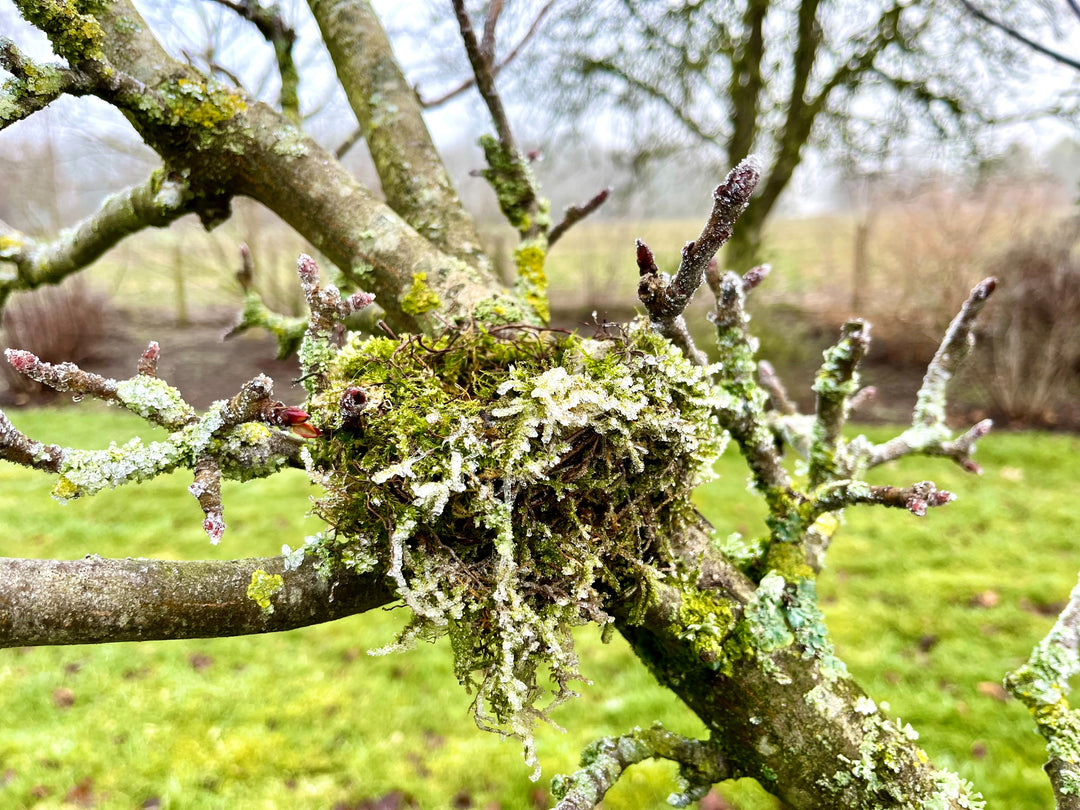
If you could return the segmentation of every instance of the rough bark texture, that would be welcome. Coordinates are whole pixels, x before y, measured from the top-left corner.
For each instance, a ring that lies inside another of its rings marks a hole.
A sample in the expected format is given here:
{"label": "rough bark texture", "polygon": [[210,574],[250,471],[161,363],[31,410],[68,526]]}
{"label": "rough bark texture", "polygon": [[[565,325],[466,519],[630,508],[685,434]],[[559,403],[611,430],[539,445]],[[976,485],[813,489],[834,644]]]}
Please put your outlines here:
{"label": "rough bark texture", "polygon": [[[281,557],[226,561],[168,561],[141,559],[116,560],[93,556],[73,561],[0,558],[0,647],[85,644],[109,642],[233,636],[281,631],[329,621],[385,605],[396,597],[381,573],[358,575],[345,572],[324,579],[310,561],[288,572]],[[255,571],[260,570],[270,577],[282,576],[281,588],[267,595],[273,612],[261,608],[249,593]]]}

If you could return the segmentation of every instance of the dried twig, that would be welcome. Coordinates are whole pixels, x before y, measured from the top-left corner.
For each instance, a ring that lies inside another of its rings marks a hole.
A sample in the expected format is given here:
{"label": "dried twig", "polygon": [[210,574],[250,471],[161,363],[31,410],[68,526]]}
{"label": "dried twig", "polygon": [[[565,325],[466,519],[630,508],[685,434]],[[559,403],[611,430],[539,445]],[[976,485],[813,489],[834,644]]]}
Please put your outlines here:
{"label": "dried twig", "polygon": [[[502,70],[514,61],[526,45],[538,31],[543,20],[554,5],[555,0],[549,0],[540,9],[529,28],[519,41],[507,54],[502,60],[494,62],[494,42],[490,45],[489,57],[492,62],[491,72],[493,77],[497,77]],[[470,76],[450,90],[436,97],[429,99],[420,98],[420,103],[425,108],[434,108],[444,104],[476,85],[476,76]],[[485,40],[487,39],[488,25],[485,25]]]}
{"label": "dried twig", "polygon": [[569,206],[565,211],[563,220],[551,229],[548,235],[548,244],[549,248],[553,245],[573,226],[597,210],[609,197],[612,190],[610,187],[602,190],[581,206]]}

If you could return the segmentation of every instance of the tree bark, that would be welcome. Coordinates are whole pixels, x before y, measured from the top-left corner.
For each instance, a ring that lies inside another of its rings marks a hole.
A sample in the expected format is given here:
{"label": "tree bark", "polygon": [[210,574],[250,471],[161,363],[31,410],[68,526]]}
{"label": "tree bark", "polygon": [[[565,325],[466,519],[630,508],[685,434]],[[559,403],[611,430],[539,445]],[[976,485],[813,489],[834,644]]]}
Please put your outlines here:
{"label": "tree bark", "polygon": [[[283,557],[259,558],[228,561],[167,561],[131,558],[120,560],[92,556],[71,561],[0,558],[0,647],[88,644],[122,641],[219,637],[276,632],[329,621],[382,606],[397,598],[382,573],[356,574],[344,571],[324,578],[309,559],[294,570],[286,570]],[[255,571],[282,578],[280,588],[268,595],[273,611],[261,609],[249,592]]]}

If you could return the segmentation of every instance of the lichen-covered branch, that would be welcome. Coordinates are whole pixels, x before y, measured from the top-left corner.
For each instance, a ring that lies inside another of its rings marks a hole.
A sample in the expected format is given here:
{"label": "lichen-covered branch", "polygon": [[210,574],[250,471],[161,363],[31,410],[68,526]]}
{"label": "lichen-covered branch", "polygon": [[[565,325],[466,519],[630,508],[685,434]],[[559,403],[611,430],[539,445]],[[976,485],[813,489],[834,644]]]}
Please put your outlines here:
{"label": "lichen-covered branch", "polygon": [[340,80],[375,164],[388,205],[419,233],[447,254],[489,271],[489,263],[482,250],[479,234],[456,192],[424,122],[418,97],[403,75],[381,23],[369,3],[338,0],[309,0],[309,5],[321,31]]}
{"label": "lichen-covered branch", "polygon": [[558,801],[555,810],[590,810],[598,806],[607,792],[629,766],[654,758],[672,761],[680,765],[681,791],[668,797],[668,804],[683,808],[704,797],[711,785],[735,775],[715,743],[687,738],[669,731],[657,724],[647,729],[637,728],[619,737],[606,737],[591,744],[582,754],[582,768],[569,776],[557,776],[553,779],[552,794]]}
{"label": "lichen-covered branch", "polygon": [[82,71],[53,64],[38,64],[25,55],[11,40],[0,36],[0,67],[13,75],[0,88],[0,130],[39,111],[64,94],[78,96],[88,94],[95,85],[94,79]]}
{"label": "lichen-covered branch", "polygon": [[52,495],[62,502],[128,483],[144,481],[185,466],[192,469],[196,477],[189,490],[205,513],[203,526],[213,543],[219,542],[225,529],[220,490],[221,476],[240,480],[269,475],[289,463],[299,463],[300,440],[267,426],[286,427],[306,438],[317,434],[304,411],[272,400],[272,381],[262,374],[246,384],[234,398],[216,403],[200,417],[177,390],[155,376],[159,347],[153,341],[140,357],[136,376],[119,381],[84,371],[73,363],[50,364],[23,350],[6,350],[7,359],[15,370],[55,390],[74,393],[79,399],[86,395],[119,405],[172,432],[166,440],[144,444],[138,437],[119,447],[112,443],[107,450],[89,451],[41,445],[16,430],[7,418],[0,413],[0,458],[59,476]]}
{"label": "lichen-covered branch", "polygon": [[996,280],[990,277],[974,287],[957,315],[951,323],[924,377],[913,413],[912,426],[898,437],[866,450],[866,464],[872,467],[913,453],[945,456],[953,459],[969,472],[979,472],[979,467],[971,458],[977,440],[987,434],[992,426],[991,420],[983,420],[954,441],[946,420],[947,386],[962,361],[966,357],[974,342],[973,327],[976,318],[995,288]]}
{"label": "lichen-covered branch", "polygon": [[942,506],[956,499],[955,493],[938,489],[932,481],[919,482],[908,487],[897,487],[885,485],[869,485],[861,481],[842,480],[825,486],[815,492],[807,520],[814,520],[822,514],[837,511],[856,504],[867,504],[906,509],[917,516],[924,516],[928,508]]}
{"label": "lichen-covered branch", "polygon": [[5,274],[0,280],[0,303],[14,291],[32,289],[45,284],[55,284],[90,264],[123,239],[148,227],[165,227],[186,214],[199,210],[200,202],[185,179],[178,175],[156,170],[146,182],[108,197],[94,214],[48,241],[35,240],[0,220],[0,265],[7,263],[14,266],[14,274]]}
{"label": "lichen-covered branch", "polygon": [[295,31],[285,20],[277,3],[266,6],[256,0],[213,0],[220,5],[225,6],[253,24],[259,32],[274,49],[281,85],[279,97],[279,105],[283,115],[296,125],[300,125],[300,113],[298,93],[299,77],[293,54],[293,48],[297,36]]}
{"label": "lichen-covered branch", "polygon": [[1045,739],[1049,760],[1044,767],[1050,777],[1058,810],[1075,810],[1080,807],[1080,711],[1071,707],[1068,698],[1070,691],[1070,679],[1080,673],[1080,583],[1072,591],[1068,601],[1049,632],[1034,649],[1027,663],[1007,675],[1005,682],[1008,691],[1025,705],[1031,713],[1038,731]]}
{"label": "lichen-covered branch", "polygon": [[817,487],[841,474],[837,453],[852,398],[859,389],[858,366],[868,351],[870,343],[870,325],[860,319],[844,323],[840,341],[824,353],[824,361],[816,376],[813,388],[816,395],[816,414],[809,460],[809,481],[811,487]]}
{"label": "lichen-covered branch", "polygon": [[[343,569],[329,573],[312,558],[295,567],[284,557],[220,561],[171,561],[140,559],[106,559],[92,555],[80,560],[47,560],[0,558],[0,648],[64,644],[91,644],[120,641],[220,637],[282,631],[333,620],[383,606],[395,598],[382,572],[357,573]],[[268,596],[274,611],[263,610],[248,594],[257,572],[281,578],[280,586]]]}

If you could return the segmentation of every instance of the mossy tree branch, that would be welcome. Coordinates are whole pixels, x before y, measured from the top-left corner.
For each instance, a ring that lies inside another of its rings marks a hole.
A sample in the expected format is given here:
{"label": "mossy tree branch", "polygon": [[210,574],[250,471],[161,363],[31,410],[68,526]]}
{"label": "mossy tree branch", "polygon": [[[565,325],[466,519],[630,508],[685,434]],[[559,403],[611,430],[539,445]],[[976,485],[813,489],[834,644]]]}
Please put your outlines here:
{"label": "mossy tree branch", "polygon": [[[328,577],[311,560],[291,569],[283,557],[219,561],[168,561],[130,558],[119,560],[91,556],[76,561],[0,558],[0,648],[63,644],[91,644],[120,641],[221,637],[282,631],[330,621],[383,606],[395,598],[382,573],[357,574],[342,570]],[[261,608],[248,593],[258,571],[281,578],[281,586],[269,597],[273,612]]]}
{"label": "mossy tree branch", "polygon": [[274,49],[281,85],[279,97],[279,104],[282,114],[294,124],[299,125],[301,121],[298,90],[299,86],[299,76],[293,53],[293,49],[297,36],[295,31],[285,20],[277,4],[266,6],[256,0],[213,0],[219,4],[230,9],[243,18],[251,22],[259,32]]}
{"label": "mossy tree branch", "polygon": [[33,289],[45,284],[56,284],[89,265],[125,238],[149,227],[166,227],[186,214],[198,211],[202,202],[183,177],[158,169],[144,183],[107,197],[98,210],[81,222],[50,240],[37,241],[0,220],[0,262],[14,265],[15,273],[0,280],[0,303],[15,291]]}

